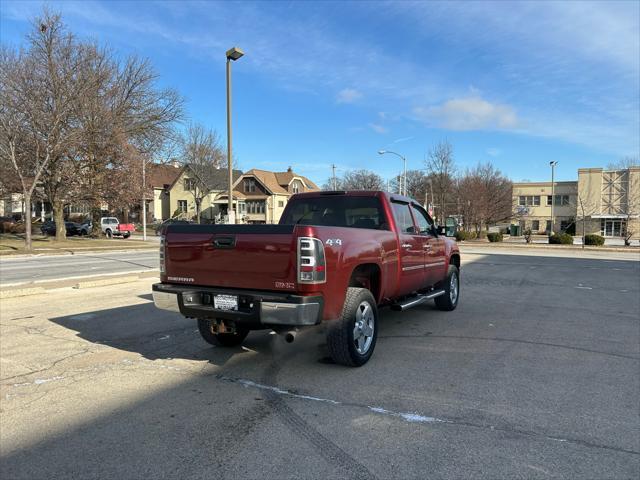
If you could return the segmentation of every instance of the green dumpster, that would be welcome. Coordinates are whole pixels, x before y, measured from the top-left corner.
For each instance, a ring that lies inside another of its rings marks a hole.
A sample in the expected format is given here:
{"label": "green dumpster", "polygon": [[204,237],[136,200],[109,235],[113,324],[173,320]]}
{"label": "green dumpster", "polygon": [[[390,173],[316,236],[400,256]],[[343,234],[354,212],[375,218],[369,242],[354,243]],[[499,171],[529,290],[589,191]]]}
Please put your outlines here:
{"label": "green dumpster", "polygon": [[513,236],[520,236],[521,234],[521,230],[519,225],[512,224],[511,226],[510,224],[510,235]]}
{"label": "green dumpster", "polygon": [[445,221],[446,235],[448,237],[453,237],[455,236],[457,231],[458,223],[456,219],[452,217],[448,217]]}

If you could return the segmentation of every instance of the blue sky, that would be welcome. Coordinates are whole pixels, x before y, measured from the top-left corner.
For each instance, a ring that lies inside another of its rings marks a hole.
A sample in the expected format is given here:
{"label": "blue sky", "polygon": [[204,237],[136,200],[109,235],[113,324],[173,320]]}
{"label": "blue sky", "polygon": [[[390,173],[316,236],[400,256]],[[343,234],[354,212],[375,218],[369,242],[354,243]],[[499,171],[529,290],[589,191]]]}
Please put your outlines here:
{"label": "blue sky", "polygon": [[[131,53],[150,58],[161,77],[160,84],[177,88],[186,98],[189,117],[225,134],[225,50],[238,45],[247,54],[233,65],[234,107],[234,153],[243,168],[285,169],[288,165],[322,184],[330,175],[333,162],[340,171],[367,167],[387,178],[398,173],[400,164],[398,157],[376,155],[379,149],[391,149],[406,156],[410,168],[424,168],[424,155],[434,143],[446,139],[453,144],[455,158],[460,170],[488,159],[514,180],[546,180],[550,175],[548,161],[560,161],[555,174],[560,181],[577,178],[577,168],[603,166],[624,156],[640,156],[640,1],[612,2],[259,2],[255,3],[142,1],[47,2],[48,7],[63,14],[64,20],[77,35],[104,43],[123,56]],[[42,3],[1,1],[0,35],[3,44],[20,45]]]}

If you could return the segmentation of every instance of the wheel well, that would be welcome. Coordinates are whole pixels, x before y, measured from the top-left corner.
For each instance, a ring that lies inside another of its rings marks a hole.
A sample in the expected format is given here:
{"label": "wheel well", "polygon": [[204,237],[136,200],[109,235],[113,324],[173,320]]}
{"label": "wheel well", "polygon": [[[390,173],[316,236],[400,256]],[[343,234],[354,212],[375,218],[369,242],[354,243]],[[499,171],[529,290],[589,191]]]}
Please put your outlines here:
{"label": "wheel well", "polygon": [[376,300],[379,301],[380,289],[380,269],[378,265],[374,264],[361,264],[354,269],[349,281],[349,287],[355,287],[366,288],[370,290]]}
{"label": "wheel well", "polygon": [[460,267],[460,256],[457,254],[453,254],[450,259],[450,264],[455,265],[458,269],[459,271]]}

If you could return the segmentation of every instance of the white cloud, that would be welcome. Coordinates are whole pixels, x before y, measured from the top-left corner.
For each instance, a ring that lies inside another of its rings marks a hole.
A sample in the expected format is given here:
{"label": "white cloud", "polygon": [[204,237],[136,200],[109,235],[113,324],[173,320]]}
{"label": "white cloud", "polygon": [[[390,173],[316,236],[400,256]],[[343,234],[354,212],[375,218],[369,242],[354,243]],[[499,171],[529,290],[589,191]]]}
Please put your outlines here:
{"label": "white cloud", "polygon": [[486,150],[486,152],[489,156],[496,157],[500,156],[502,152],[500,149],[496,148],[490,148]]}
{"label": "white cloud", "polygon": [[379,134],[384,134],[388,133],[388,129],[382,125],[373,123],[368,124],[368,126],[374,131]]}
{"label": "white cloud", "polygon": [[420,119],[429,124],[453,130],[513,129],[518,126],[517,115],[511,106],[504,104],[493,104],[479,97],[469,97],[465,98],[456,98],[449,100],[438,106],[426,107],[418,107],[414,109],[414,114]]}
{"label": "white cloud", "polygon": [[338,94],[336,98],[337,103],[353,103],[363,97],[362,93],[355,89],[348,88],[341,90]]}
{"label": "white cloud", "polygon": [[405,137],[399,138],[393,141],[392,143],[395,144],[400,143],[411,140],[415,137],[412,136],[408,136],[410,137]]}

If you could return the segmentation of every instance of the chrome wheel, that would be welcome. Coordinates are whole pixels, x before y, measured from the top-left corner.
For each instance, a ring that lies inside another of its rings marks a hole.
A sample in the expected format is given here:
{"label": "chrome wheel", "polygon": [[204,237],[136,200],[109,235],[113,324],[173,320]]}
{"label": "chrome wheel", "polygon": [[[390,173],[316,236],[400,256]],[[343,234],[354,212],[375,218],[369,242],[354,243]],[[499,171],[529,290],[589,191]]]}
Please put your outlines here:
{"label": "chrome wheel", "polygon": [[454,306],[456,304],[458,297],[459,284],[458,283],[458,276],[455,272],[451,274],[449,289],[449,293],[451,302]]}
{"label": "chrome wheel", "polygon": [[355,323],[353,331],[353,339],[357,352],[362,355],[366,354],[371,346],[373,339],[375,327],[375,318],[373,309],[367,301],[361,302],[356,311],[355,319]]}

